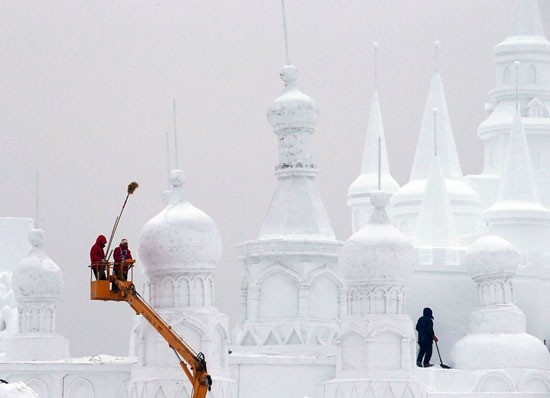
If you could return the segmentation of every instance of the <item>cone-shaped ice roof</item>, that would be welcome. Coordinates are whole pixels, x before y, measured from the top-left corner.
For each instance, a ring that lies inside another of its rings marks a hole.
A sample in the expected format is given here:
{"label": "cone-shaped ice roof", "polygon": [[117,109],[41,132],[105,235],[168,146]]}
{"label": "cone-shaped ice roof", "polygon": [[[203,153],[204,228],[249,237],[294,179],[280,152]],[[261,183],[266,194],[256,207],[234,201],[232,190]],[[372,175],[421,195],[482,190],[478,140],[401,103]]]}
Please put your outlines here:
{"label": "cone-shaped ice roof", "polygon": [[371,173],[378,173],[378,138],[381,137],[381,174],[389,173],[389,166],[385,140],[383,123],[380,108],[377,89],[373,94],[368,126],[363,154],[361,172],[362,174]]}
{"label": "cone-shaped ice roof", "polygon": [[373,94],[371,107],[362,160],[361,173],[349,188],[348,197],[361,197],[374,191],[379,189],[378,184],[378,155],[379,137],[380,139],[380,158],[381,185],[380,189],[392,193],[399,189],[399,185],[391,175],[389,169],[389,165],[386,147],[383,123],[382,119],[377,90],[375,90]]}
{"label": "cone-shaped ice roof", "polygon": [[434,141],[434,121],[432,109],[439,108],[439,115],[436,119],[438,135],[438,156],[444,178],[462,178],[462,174],[453,134],[449,116],[445,94],[441,77],[439,72],[435,72],[432,78],[428,96],[423,117],[411,175],[410,180],[417,180],[427,179],[430,171],[433,155]]}
{"label": "cone-shaped ice roof", "polygon": [[544,30],[538,5],[538,0],[516,0],[509,29],[509,37],[520,36],[545,36]]}
{"label": "cone-shaped ice roof", "polygon": [[504,168],[504,172],[499,195],[498,202],[510,201],[521,202],[540,203],[537,187],[527,142],[521,116],[519,110],[516,110],[513,121]]}
{"label": "cone-shaped ice roof", "polygon": [[446,248],[459,246],[458,235],[450,202],[438,156],[432,156],[432,161],[431,170],[427,181],[421,210],[417,224],[413,241],[414,247],[423,247]]}

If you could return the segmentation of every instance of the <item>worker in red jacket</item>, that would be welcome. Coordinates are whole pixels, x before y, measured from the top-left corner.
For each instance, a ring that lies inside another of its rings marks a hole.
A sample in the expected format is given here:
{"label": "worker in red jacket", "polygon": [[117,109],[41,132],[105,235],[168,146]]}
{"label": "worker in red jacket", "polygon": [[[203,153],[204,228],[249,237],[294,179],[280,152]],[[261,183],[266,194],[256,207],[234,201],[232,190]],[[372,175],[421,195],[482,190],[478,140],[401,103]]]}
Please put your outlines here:
{"label": "worker in red jacket", "polygon": [[127,260],[131,260],[132,258],[131,252],[128,247],[128,240],[123,238],[120,244],[115,250],[113,254],[115,263],[113,268],[114,274],[123,280],[127,280],[128,271],[129,267],[127,263],[124,262]]}
{"label": "worker in red jacket", "polygon": [[105,272],[106,262],[105,256],[103,248],[104,248],[107,241],[104,235],[99,235],[96,240],[96,243],[92,247],[90,251],[91,267],[97,280],[106,280],[106,276]]}

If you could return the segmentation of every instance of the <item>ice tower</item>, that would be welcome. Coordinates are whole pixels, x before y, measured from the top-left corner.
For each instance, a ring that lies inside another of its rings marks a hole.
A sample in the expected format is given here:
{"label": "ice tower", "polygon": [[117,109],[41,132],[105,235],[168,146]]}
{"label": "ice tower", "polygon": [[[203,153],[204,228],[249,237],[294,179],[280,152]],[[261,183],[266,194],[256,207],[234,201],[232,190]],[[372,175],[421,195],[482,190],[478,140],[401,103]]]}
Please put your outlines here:
{"label": "ice tower", "polygon": [[519,99],[521,115],[532,160],[535,175],[543,205],[550,206],[550,115],[549,111],[550,91],[550,42],[546,39],[537,0],[516,0],[510,24],[508,37],[494,48],[494,58],[496,85],[489,93],[489,100],[486,104],[487,119],[481,123],[478,129],[478,135],[484,144],[484,167],[481,175],[469,177],[471,185],[478,191],[484,208],[493,204],[497,198],[499,181],[503,174],[508,144],[508,138],[513,124],[516,93],[516,61],[520,62],[518,80],[519,86],[517,92]]}
{"label": "ice tower", "polygon": [[[139,255],[147,276],[150,304],[196,352],[203,352],[208,360],[208,369],[213,379],[212,396],[218,398],[235,398],[237,385],[231,378],[228,366],[228,318],[214,307],[214,275],[221,256],[221,239],[217,226],[210,217],[187,200],[184,190],[184,178],[182,170],[174,170],[170,175],[171,188],[166,197],[166,207],[144,225],[139,242]],[[140,360],[132,370],[131,379],[127,385],[127,398],[167,397],[174,396],[191,396],[191,385],[185,378],[174,353],[163,338],[144,319],[140,319],[132,334],[134,353]]]}
{"label": "ice tower", "polygon": [[31,249],[27,255],[14,270],[12,278],[12,286],[18,306],[18,333],[6,339],[6,361],[43,361],[69,359],[69,343],[65,338],[55,332],[56,310],[56,303],[60,296],[63,285],[63,275],[61,270],[57,265],[47,254],[44,248],[45,235],[41,229],[34,229],[29,232],[29,241],[31,245]]}
{"label": "ice tower", "polygon": [[348,286],[347,303],[347,312],[341,323],[337,341],[338,349],[335,378],[322,384],[322,398],[377,396],[386,397],[408,396],[415,397],[421,395],[423,389],[419,384],[409,379],[409,373],[415,366],[415,336],[413,324],[410,318],[405,312],[405,285],[414,265],[415,252],[408,238],[400,232],[390,223],[385,210],[390,194],[378,191],[371,194],[372,204],[374,208],[367,224],[347,240],[342,248],[339,264]]}
{"label": "ice tower", "polygon": [[[267,117],[277,136],[279,145],[279,163],[274,170],[279,182],[258,238],[240,245],[239,250],[245,269],[245,276],[242,283],[243,319],[235,329],[233,353],[231,359],[240,365],[241,376],[247,372],[268,377],[260,395],[267,397],[271,394],[278,397],[285,394],[283,389],[277,394],[269,386],[273,377],[280,378],[280,384],[284,386],[287,377],[297,377],[295,366],[311,365],[298,390],[291,391],[297,396],[314,394],[314,384],[323,379],[334,360],[334,338],[337,328],[337,321],[345,311],[345,288],[337,270],[337,260],[341,244],[335,238],[315,180],[317,170],[312,157],[311,139],[318,116],[316,103],[296,87],[297,69],[288,64],[282,68],[281,77],[284,83],[283,92],[268,109]],[[242,378],[241,391],[247,391],[243,397],[254,396],[250,383]],[[272,363],[276,366],[259,372],[258,366]]]}

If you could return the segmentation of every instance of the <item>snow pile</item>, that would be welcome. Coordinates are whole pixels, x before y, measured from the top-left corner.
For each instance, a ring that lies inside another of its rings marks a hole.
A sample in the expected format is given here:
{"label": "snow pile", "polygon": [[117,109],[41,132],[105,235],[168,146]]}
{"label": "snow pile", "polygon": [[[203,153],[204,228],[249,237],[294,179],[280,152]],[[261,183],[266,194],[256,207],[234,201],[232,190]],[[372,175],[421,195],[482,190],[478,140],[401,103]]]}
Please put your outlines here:
{"label": "snow pile", "polygon": [[0,398],[38,398],[38,396],[35,392],[22,382],[15,382],[17,383],[4,384],[0,384]]}

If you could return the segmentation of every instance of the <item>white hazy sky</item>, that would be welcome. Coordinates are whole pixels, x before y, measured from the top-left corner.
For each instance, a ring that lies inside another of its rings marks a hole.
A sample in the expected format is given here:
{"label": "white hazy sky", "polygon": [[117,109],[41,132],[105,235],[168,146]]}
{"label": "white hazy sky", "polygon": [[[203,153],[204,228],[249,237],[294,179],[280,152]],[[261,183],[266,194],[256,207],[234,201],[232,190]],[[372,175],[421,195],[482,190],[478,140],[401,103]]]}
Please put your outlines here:
{"label": "white hazy sky", "polygon": [[[108,234],[121,205],[128,182],[135,180],[141,184],[128,206],[116,239],[126,237],[135,248],[142,225],[162,208],[161,195],[167,187],[166,131],[172,131],[172,98],[177,97],[180,163],[187,176],[187,191],[192,202],[216,220],[224,240],[224,253],[216,279],[216,306],[234,322],[238,319],[242,270],[234,246],[257,236],[277,182],[272,172],[277,161],[277,140],[265,118],[265,110],[283,89],[277,74],[284,61],[280,0],[134,1],[54,0],[50,1],[0,0],[0,216],[35,216],[34,172],[40,170],[40,226],[46,230],[48,252],[65,273],[65,288],[57,310],[57,331],[71,340],[71,353],[76,356],[99,353],[126,355],[133,313],[127,304],[89,301],[88,250],[99,233]],[[441,41],[439,67],[444,80],[455,137],[465,175],[481,172],[482,146],[475,133],[484,116],[483,105],[494,82],[492,48],[506,36],[513,0],[286,0],[291,61],[300,70],[299,87],[319,103],[321,115],[314,138],[314,157],[319,166],[319,187],[337,237],[345,241],[351,233],[349,210],[345,203],[348,186],[358,175],[373,85],[373,41],[380,41],[379,90],[392,173],[401,184],[407,182],[433,65],[433,40]],[[540,2],[545,26],[550,26],[550,3]]]}

